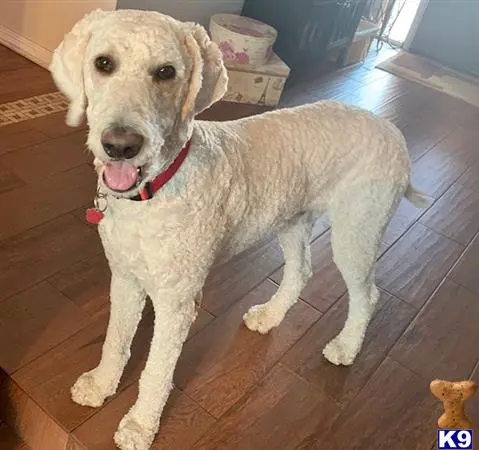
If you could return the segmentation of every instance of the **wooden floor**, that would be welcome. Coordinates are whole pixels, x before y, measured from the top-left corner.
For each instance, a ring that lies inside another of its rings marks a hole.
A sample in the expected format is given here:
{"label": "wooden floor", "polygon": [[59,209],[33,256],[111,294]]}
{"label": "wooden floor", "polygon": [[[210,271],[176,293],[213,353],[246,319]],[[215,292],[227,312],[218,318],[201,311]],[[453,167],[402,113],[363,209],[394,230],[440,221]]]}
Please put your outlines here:
{"label": "wooden floor", "polygon": [[[418,210],[404,200],[384,236],[377,277],[382,292],[377,312],[369,328],[362,352],[353,367],[336,367],[326,362],[321,353],[323,345],[341,329],[346,311],[345,286],[331,259],[327,219],[318,220],[312,250],[315,275],[281,326],[265,337],[246,330],[241,317],[250,305],[269,300],[281,278],[282,257],[276,241],[265,244],[214,270],[208,281],[203,304],[176,371],[174,388],[153,448],[174,450],[345,449],[429,450],[435,446],[436,420],[442,409],[427,387],[433,378],[479,380],[479,109],[374,68],[376,61],[391,55],[388,51],[370,57],[363,66],[321,76],[316,69],[293,74],[283,98],[283,107],[329,98],[363,106],[398,124],[408,139],[413,165],[413,183],[432,197],[428,210]],[[0,361],[4,386],[0,391],[0,416],[34,449],[114,449],[112,437],[119,420],[133,403],[151,335],[152,313],[148,307],[133,346],[131,359],[116,396],[99,410],[79,406],[70,401],[69,390],[75,379],[98,362],[107,322],[109,273],[96,230],[82,220],[83,211],[93,198],[96,180],[84,144],[86,131],[65,127],[62,113],[0,127]],[[53,91],[48,73],[3,48],[0,52],[0,103]],[[222,103],[204,116],[220,120],[258,112],[259,108]],[[20,448],[5,424],[0,425],[0,449]],[[469,405],[469,415],[479,429],[479,395]]]}

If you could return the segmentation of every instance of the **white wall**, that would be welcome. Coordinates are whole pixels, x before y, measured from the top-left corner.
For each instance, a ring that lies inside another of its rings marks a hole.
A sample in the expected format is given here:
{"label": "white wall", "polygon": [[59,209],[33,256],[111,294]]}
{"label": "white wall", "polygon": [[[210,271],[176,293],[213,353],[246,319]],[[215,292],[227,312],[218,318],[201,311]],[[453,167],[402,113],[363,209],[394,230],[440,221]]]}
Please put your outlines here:
{"label": "white wall", "polygon": [[49,64],[52,52],[61,41],[65,33],[69,31],[75,22],[88,12],[97,8],[112,10],[116,8],[126,8],[156,10],[172,16],[180,20],[198,22],[208,27],[210,16],[218,12],[240,13],[243,6],[244,0],[81,0],[0,0],[0,43],[9,47],[46,68]]}
{"label": "white wall", "polygon": [[179,20],[186,21],[194,21],[200,23],[205,26],[208,26],[210,16],[216,13],[232,13],[239,14],[243,6],[244,0],[118,0],[118,9],[136,9],[155,10],[171,16]]}
{"label": "white wall", "polygon": [[10,48],[45,67],[49,64],[52,52],[75,23],[88,12],[97,8],[108,10],[116,9],[117,0],[0,0],[0,42]]}

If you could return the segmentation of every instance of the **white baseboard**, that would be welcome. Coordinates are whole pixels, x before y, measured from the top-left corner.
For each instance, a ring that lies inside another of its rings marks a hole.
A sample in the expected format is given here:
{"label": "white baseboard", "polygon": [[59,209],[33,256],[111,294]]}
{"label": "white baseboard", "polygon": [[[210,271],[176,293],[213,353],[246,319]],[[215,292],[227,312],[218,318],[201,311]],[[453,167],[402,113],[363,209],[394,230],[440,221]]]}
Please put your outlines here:
{"label": "white baseboard", "polygon": [[32,61],[45,68],[49,66],[53,52],[45,48],[39,44],[0,24],[0,43]]}

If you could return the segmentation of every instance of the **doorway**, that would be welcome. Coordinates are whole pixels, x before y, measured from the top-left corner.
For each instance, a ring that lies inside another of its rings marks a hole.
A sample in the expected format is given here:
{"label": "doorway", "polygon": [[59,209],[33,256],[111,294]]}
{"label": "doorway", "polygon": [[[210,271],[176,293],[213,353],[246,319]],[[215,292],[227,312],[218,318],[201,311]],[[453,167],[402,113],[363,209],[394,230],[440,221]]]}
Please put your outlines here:
{"label": "doorway", "polygon": [[413,35],[419,21],[429,0],[391,0],[388,5],[383,32],[381,38],[395,48],[408,47],[410,36]]}

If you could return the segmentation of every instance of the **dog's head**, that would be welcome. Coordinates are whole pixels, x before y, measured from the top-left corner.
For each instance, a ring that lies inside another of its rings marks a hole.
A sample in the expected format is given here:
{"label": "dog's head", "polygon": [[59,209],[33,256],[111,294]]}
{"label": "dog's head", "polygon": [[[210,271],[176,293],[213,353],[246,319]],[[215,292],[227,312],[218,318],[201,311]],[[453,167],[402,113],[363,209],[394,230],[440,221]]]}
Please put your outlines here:
{"label": "dog's head", "polygon": [[203,27],[190,23],[183,23],[156,12],[124,10],[108,12],[97,10],[90,13],[77,23],[55,51],[50,68],[56,84],[70,101],[66,122],[73,127],[80,124],[86,111],[89,127],[88,145],[96,159],[96,163],[108,188],[129,195],[169,165],[176,155],[167,153],[165,144],[177,133],[186,134],[194,115],[204,110],[223,96],[227,85],[227,77],[220,50],[209,38]]}

